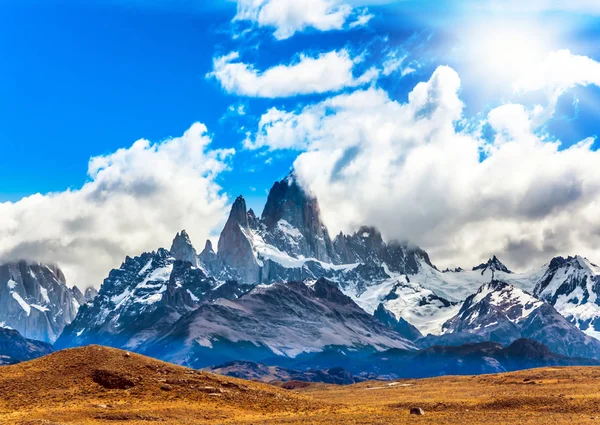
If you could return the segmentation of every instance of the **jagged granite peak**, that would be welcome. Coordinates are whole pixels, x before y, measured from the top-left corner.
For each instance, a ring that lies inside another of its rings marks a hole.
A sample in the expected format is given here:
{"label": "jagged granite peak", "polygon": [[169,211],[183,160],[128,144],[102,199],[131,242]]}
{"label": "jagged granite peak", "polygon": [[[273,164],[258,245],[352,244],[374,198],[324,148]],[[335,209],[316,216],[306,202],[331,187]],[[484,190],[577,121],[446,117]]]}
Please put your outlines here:
{"label": "jagged granite peak", "polygon": [[207,239],[203,252],[204,253],[211,254],[215,254],[212,242],[210,239]]}
{"label": "jagged granite peak", "polygon": [[447,268],[442,271],[442,273],[460,273],[464,271],[464,269],[460,267],[457,267],[453,269],[449,268]]}
{"label": "jagged granite peak", "polygon": [[245,198],[241,195],[236,198],[232,206],[230,213],[228,222],[234,222],[240,225],[244,229],[249,229],[248,217],[248,213]]}
{"label": "jagged granite peak", "polygon": [[547,266],[544,274],[534,289],[534,294],[552,305],[569,320],[589,335],[600,338],[600,268],[582,256],[570,256],[566,258],[560,257],[553,258]]}
{"label": "jagged granite peak", "polygon": [[204,268],[210,269],[206,266],[212,263],[217,260],[217,255],[213,248],[213,246],[211,241],[210,239],[206,241],[205,246],[203,250],[199,255],[199,261],[206,267]]}
{"label": "jagged granite peak", "polygon": [[260,226],[260,221],[253,210],[254,209],[249,209],[247,213],[248,222],[248,226],[252,229],[254,230],[258,230]]}
{"label": "jagged granite peak", "polygon": [[70,290],[73,296],[77,301],[81,306],[87,302],[85,296],[77,286],[73,286]]}
{"label": "jagged granite peak", "polygon": [[76,285],[71,288],[71,292],[79,304],[80,306],[92,301],[96,296],[99,292],[93,287],[87,287],[83,293]]}
{"label": "jagged granite peak", "polygon": [[[76,318],[64,331],[56,343],[56,347],[63,348],[93,344],[106,345],[133,350],[148,339],[168,329],[182,316],[196,309],[202,302],[211,301],[222,284],[211,277],[207,277],[202,269],[195,267],[189,262],[175,259],[169,251],[161,248],[155,252],[146,253],[134,258],[128,257],[119,269],[112,270],[104,281],[98,294],[91,303],[82,306]],[[219,291],[219,296],[227,296],[228,291],[235,298],[241,295],[230,288]]]}
{"label": "jagged granite peak", "polygon": [[191,242],[190,238],[188,234],[184,229],[176,235],[172,243],[170,251],[173,256],[176,260],[183,261],[188,261],[195,267],[199,266],[198,256],[196,251]]}
{"label": "jagged granite peak", "polygon": [[217,255],[219,260],[226,266],[233,269],[242,282],[249,284],[254,284],[259,282],[260,274],[260,267],[255,255],[251,234],[248,222],[248,217],[245,199],[240,195],[234,202],[228,219],[218,241],[218,250]]}
{"label": "jagged granite peak", "polygon": [[[266,242],[271,243],[283,251],[329,263],[335,261],[331,239],[327,229],[322,220],[319,204],[316,198],[306,191],[298,182],[294,175],[290,174],[284,179],[274,184],[269,193],[262,215],[261,221],[267,231],[264,237]],[[293,238],[285,238],[286,234]]]}
{"label": "jagged granite peak", "polygon": [[494,256],[485,263],[480,264],[480,265],[473,268],[473,271],[481,271],[482,276],[487,270],[491,270],[492,272],[499,271],[509,274],[514,273],[510,270],[494,255]]}
{"label": "jagged granite peak", "polygon": [[211,240],[207,240],[203,251],[199,254],[198,258],[200,265],[207,274],[220,281],[225,281],[234,280],[238,278],[237,272],[227,266],[214,250]]}
{"label": "jagged granite peak", "polygon": [[36,340],[53,343],[62,331],[65,326],[75,318],[80,305],[71,289],[66,284],[65,276],[58,266],[22,261],[18,261],[0,265],[0,326],[6,326],[16,330],[26,338]]}
{"label": "jagged granite peak", "polygon": [[[552,351],[563,355],[575,357],[600,358],[600,341],[588,336],[572,324],[550,305],[511,285],[500,281],[493,281],[482,286],[478,292],[466,299],[458,314],[444,325],[446,341],[456,343],[465,339],[471,342],[475,339],[496,341],[502,344],[509,344],[520,338],[529,338],[547,345]],[[442,344],[445,338],[441,338],[433,342]]]}
{"label": "jagged granite peak", "polygon": [[419,272],[422,263],[435,269],[427,253],[423,250],[415,246],[409,244],[396,241],[385,242],[380,232],[374,226],[363,226],[351,235],[338,234],[333,243],[335,251],[341,263],[345,264],[360,263],[373,263],[386,266],[392,272],[406,274],[415,274]]}
{"label": "jagged granite peak", "polygon": [[220,300],[202,305],[192,313],[181,318],[164,337],[158,338],[141,348],[145,354],[197,368],[232,360],[262,361],[274,357],[293,358],[303,353],[321,352],[329,347],[343,347],[351,349],[372,351],[393,348],[414,349],[414,345],[361,309],[330,282],[321,279],[310,285],[300,282],[277,283],[270,285],[260,285],[236,301]]}

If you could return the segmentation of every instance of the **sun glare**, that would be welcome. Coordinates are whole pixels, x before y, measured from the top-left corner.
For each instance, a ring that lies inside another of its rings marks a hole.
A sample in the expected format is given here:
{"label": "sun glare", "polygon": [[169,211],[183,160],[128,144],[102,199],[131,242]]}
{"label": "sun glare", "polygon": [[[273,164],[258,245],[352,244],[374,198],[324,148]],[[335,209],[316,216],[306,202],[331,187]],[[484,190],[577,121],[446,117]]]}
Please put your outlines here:
{"label": "sun glare", "polygon": [[556,37],[552,31],[533,22],[502,22],[494,21],[475,24],[469,29],[463,43],[462,51],[469,66],[469,71],[476,74],[485,80],[487,84],[498,85],[509,88],[522,76],[527,74],[538,66],[547,56],[549,52],[557,49]]}

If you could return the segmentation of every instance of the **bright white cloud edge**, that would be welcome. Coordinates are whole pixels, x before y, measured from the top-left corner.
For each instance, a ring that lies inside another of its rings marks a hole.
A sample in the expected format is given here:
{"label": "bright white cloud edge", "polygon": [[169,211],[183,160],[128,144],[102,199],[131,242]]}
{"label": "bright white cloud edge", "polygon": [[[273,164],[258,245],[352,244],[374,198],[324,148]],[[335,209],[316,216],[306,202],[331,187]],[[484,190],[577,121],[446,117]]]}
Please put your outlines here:
{"label": "bright white cloud edge", "polygon": [[242,96],[268,98],[292,97],[297,95],[316,94],[339,91],[345,88],[355,87],[370,83],[378,78],[380,72],[374,68],[367,69],[362,75],[355,77],[354,72],[355,67],[362,59],[352,57],[347,49],[342,50],[323,53],[313,57],[302,54],[294,61],[288,64],[276,65],[261,72],[249,64],[239,61],[239,53],[235,52],[214,59],[213,70],[208,76],[217,80],[224,90],[231,94]]}
{"label": "bright white cloud edge", "polygon": [[196,122],[182,136],[154,143],[142,139],[132,145],[108,155],[93,157],[89,163],[89,181],[79,189],[54,193],[33,195],[16,202],[0,203],[0,257],[2,261],[25,259],[58,264],[65,270],[69,282],[84,288],[91,285],[99,287],[110,269],[119,265],[127,255],[133,256],[162,247],[168,247],[176,232],[185,227],[198,244],[220,225],[225,217],[228,200],[214,179],[228,168],[228,160],[234,153],[234,149],[210,149],[211,140],[204,125]]}
{"label": "bright white cloud edge", "polygon": [[[256,134],[247,140],[246,146],[256,148],[302,150],[294,165],[302,182],[320,199],[326,222],[334,230],[350,231],[361,224],[376,224],[387,237],[411,241],[429,250],[434,261],[443,266],[472,265],[493,254],[501,255],[516,268],[539,266],[554,255],[576,253],[600,260],[600,167],[600,153],[592,149],[593,139],[589,138],[561,151],[558,143],[536,135],[534,131],[537,109],[529,110],[519,104],[507,104],[491,111],[487,121],[497,134],[491,144],[478,135],[457,130],[455,124],[462,120],[463,103],[459,97],[460,79],[455,71],[447,67],[439,67],[429,81],[417,84],[405,105],[391,100],[383,90],[372,88],[339,95],[296,112],[289,112],[274,108],[262,115]],[[487,158],[481,162],[481,153],[486,152]],[[575,76],[573,84],[583,81]]]}

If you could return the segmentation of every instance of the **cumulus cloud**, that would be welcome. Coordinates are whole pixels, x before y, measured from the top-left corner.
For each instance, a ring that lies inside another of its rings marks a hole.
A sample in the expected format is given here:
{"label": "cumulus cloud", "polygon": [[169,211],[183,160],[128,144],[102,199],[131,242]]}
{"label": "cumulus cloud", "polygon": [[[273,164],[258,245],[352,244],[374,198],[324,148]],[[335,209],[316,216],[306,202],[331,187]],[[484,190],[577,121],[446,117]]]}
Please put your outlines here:
{"label": "cumulus cloud", "polygon": [[543,62],[529,70],[517,80],[514,85],[515,91],[522,92],[543,91],[546,95],[548,99],[548,113],[552,114],[561,95],[568,90],[576,86],[584,86],[593,85],[600,86],[600,63],[588,57],[574,54],[567,50],[559,50],[561,51],[551,52]]}
{"label": "cumulus cloud", "polygon": [[459,130],[464,106],[459,96],[461,83],[458,74],[449,67],[439,67],[427,82],[419,83],[410,94],[406,103],[394,102],[384,91],[374,88],[339,95],[297,111],[270,110],[262,117],[255,135],[247,142],[256,148],[302,150],[294,165],[301,182],[319,197],[326,222],[334,230],[351,231],[361,224],[373,224],[380,227],[386,237],[412,241],[427,249],[440,266],[471,266],[493,254],[502,255],[507,263],[519,269],[539,266],[553,255],[578,253],[600,261],[600,224],[597,219],[600,214],[600,153],[592,149],[593,138],[561,150],[559,143],[542,138],[534,133],[532,121],[537,113],[517,104],[508,104],[491,111],[487,120],[495,135],[491,142],[475,134]]}
{"label": "cumulus cloud", "polygon": [[213,71],[208,76],[216,79],[227,92],[243,96],[268,98],[289,97],[299,95],[338,91],[344,88],[360,86],[377,79],[380,72],[372,68],[356,78],[353,71],[356,64],[360,62],[360,58],[352,58],[348,50],[343,50],[322,53],[315,57],[301,55],[292,63],[285,65],[277,65],[262,72],[257,70],[251,65],[239,61],[239,53],[235,52],[214,59]]}
{"label": "cumulus cloud", "polygon": [[202,124],[196,123],[180,137],[168,139],[158,143],[140,140],[129,147],[104,156],[93,157],[89,162],[89,181],[79,189],[55,193],[33,195],[16,202],[0,203],[0,259],[4,261],[22,258],[60,264],[65,270],[69,281],[82,287],[92,285],[99,286],[111,268],[119,265],[127,255],[133,256],[162,246],[168,248],[176,232],[185,227],[199,246],[220,223],[226,212],[227,199],[214,179],[228,167],[228,158],[234,154],[233,150],[210,149],[211,138],[207,134],[207,128]]}
{"label": "cumulus cloud", "polygon": [[321,31],[338,30],[342,29],[347,22],[350,27],[366,25],[372,17],[364,10],[354,10],[352,6],[342,0],[238,0],[238,9],[234,21],[249,21],[260,27],[268,27],[274,30],[274,37],[279,40],[290,38],[296,33],[311,28]]}

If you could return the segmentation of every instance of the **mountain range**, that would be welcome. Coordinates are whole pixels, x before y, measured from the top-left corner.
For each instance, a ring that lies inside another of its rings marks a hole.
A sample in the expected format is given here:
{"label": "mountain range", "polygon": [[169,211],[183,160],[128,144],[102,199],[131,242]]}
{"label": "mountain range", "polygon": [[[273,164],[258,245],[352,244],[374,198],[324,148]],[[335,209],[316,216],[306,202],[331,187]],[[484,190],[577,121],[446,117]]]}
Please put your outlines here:
{"label": "mountain range", "polygon": [[438,346],[462,346],[466,344],[495,343],[505,347],[523,338],[543,344],[550,352],[565,358],[600,358],[600,300],[600,269],[583,257],[556,258],[529,273],[514,273],[495,256],[471,269],[438,270],[425,250],[403,241],[385,241],[381,233],[373,226],[363,226],[351,234],[341,233],[332,238],[321,217],[318,201],[291,175],[273,185],[262,213],[259,218],[240,195],[234,202],[215,251],[210,239],[199,254],[185,231],[177,233],[169,250],[163,248],[126,259],[119,268],[111,271],[98,292],[69,289],[59,268],[22,262],[0,267],[0,290],[8,293],[0,299],[0,323],[21,332],[25,337],[54,342],[57,349],[92,344],[100,344],[127,349],[169,361],[198,368],[235,360],[286,366],[290,359],[306,368],[321,364],[323,358],[351,357],[357,365],[363,359],[393,350],[416,353]]}

